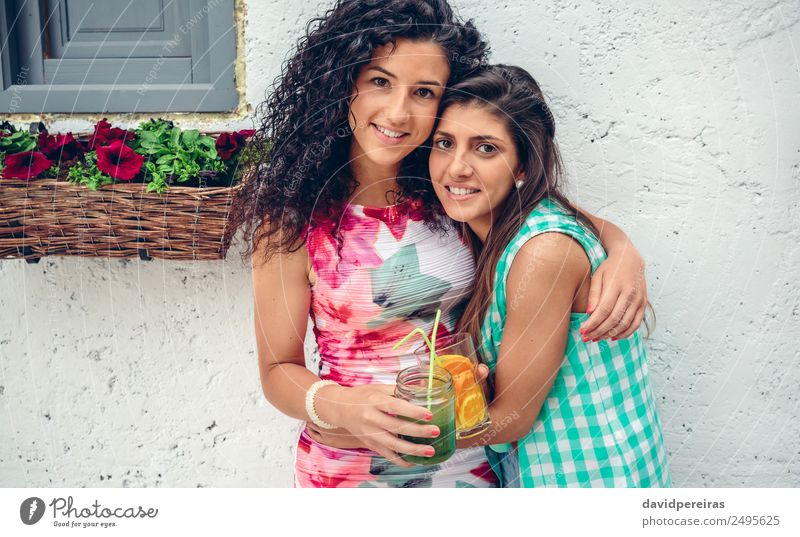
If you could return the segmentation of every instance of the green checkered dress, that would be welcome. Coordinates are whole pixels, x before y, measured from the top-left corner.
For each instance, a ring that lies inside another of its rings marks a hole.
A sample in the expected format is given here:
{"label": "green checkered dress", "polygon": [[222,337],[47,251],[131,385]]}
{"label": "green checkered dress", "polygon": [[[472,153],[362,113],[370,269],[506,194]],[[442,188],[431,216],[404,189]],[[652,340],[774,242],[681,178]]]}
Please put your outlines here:
{"label": "green checkered dress", "polygon": [[[490,446],[487,451],[505,487],[667,487],[671,485],[661,428],[650,383],[644,347],[639,330],[627,339],[615,341],[584,342],[579,329],[589,314],[572,312],[564,360],[551,390],[530,433],[515,443]],[[490,370],[494,373],[506,317],[506,282],[514,257],[526,241],[543,232],[558,232],[571,236],[584,247],[594,272],[607,256],[599,240],[556,202],[547,197],[534,209],[517,235],[506,248],[497,265],[494,294],[482,328],[482,351]]]}

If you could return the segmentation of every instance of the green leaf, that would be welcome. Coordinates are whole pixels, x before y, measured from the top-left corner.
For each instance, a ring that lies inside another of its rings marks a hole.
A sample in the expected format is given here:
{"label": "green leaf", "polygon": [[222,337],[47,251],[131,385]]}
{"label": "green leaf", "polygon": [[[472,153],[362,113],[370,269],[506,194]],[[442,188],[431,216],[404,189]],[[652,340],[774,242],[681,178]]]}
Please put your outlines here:
{"label": "green leaf", "polygon": [[12,154],[36,150],[37,146],[37,135],[19,130],[6,137],[0,138],[0,153]]}
{"label": "green leaf", "polygon": [[204,158],[211,159],[216,159],[219,157],[215,147],[211,149],[203,149],[200,153]]}
{"label": "green leaf", "polygon": [[199,146],[216,151],[215,144],[215,140],[212,136],[204,135],[198,139],[197,144]]}
{"label": "green leaf", "polygon": [[86,166],[80,163],[76,163],[69,168],[67,174],[67,180],[74,183],[82,184],[92,190],[96,190],[104,185],[113,183],[113,179],[109,176],[103,173],[97,168],[96,161],[96,152],[91,152],[86,155]]}
{"label": "green leaf", "polygon": [[162,193],[164,192],[169,188],[164,180],[163,176],[158,175],[153,178],[148,184],[146,190],[149,192],[154,192]]}
{"label": "green leaf", "polygon": [[173,128],[170,134],[169,144],[172,148],[176,149],[180,148],[179,143],[181,132],[179,128]]}
{"label": "green leaf", "polygon": [[137,132],[137,136],[136,138],[140,145],[150,145],[158,143],[158,136],[155,132],[149,131],[143,131]]}
{"label": "green leaf", "polygon": [[209,167],[211,171],[223,172],[227,171],[227,165],[220,159],[215,159],[210,162]]}
{"label": "green leaf", "polygon": [[197,142],[200,137],[199,131],[195,129],[190,129],[192,130],[187,130],[182,133],[182,141],[185,146],[189,147],[193,147]]}
{"label": "green leaf", "polygon": [[67,178],[68,181],[74,183],[80,183],[80,178],[81,180],[83,174],[84,166],[80,164],[75,164],[68,169]]}

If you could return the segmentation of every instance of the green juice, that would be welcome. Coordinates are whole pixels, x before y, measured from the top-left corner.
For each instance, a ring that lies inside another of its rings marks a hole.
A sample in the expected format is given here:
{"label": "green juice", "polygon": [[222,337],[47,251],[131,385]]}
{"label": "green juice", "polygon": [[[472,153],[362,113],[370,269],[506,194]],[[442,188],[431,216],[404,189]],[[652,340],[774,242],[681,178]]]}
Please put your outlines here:
{"label": "green juice", "polygon": [[[448,459],[456,452],[455,397],[451,379],[449,373],[439,368],[434,368],[437,373],[433,380],[430,410],[433,417],[431,421],[406,419],[424,425],[436,425],[441,432],[437,437],[429,438],[399,435],[399,437],[412,443],[432,446],[435,450],[434,456],[429,457],[405,454],[401,454],[401,458],[408,462],[423,465],[432,465],[440,463]],[[406,382],[402,389],[398,389],[398,396],[402,394],[407,395],[406,399],[415,404],[428,408],[427,371],[417,369],[418,373],[402,379]]]}

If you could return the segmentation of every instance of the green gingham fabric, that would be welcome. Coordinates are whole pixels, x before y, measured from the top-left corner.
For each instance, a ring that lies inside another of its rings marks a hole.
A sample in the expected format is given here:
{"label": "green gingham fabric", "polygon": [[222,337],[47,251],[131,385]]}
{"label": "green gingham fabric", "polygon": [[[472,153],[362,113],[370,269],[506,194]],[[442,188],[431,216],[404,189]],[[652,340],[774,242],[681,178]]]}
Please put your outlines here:
{"label": "green gingham fabric", "polygon": [[[505,463],[495,465],[505,486],[540,487],[667,487],[671,485],[661,427],[649,378],[644,346],[639,330],[627,339],[615,341],[584,342],[579,329],[589,314],[572,312],[565,357],[554,384],[530,433],[515,443],[490,446],[486,451]],[[506,315],[506,281],[514,258],[526,241],[543,232],[558,232],[571,236],[583,246],[595,271],[606,256],[600,241],[554,200],[546,197],[529,216],[517,236],[512,240],[499,260],[496,271],[494,295],[482,327],[482,352],[490,370],[494,372],[499,352]]]}

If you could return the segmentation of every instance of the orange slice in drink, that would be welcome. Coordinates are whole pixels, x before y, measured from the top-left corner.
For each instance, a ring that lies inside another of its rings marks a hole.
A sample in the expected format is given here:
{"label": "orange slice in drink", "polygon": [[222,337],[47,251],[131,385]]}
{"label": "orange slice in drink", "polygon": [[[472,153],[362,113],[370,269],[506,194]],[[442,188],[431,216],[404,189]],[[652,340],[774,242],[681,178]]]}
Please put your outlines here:
{"label": "orange slice in drink", "polygon": [[451,374],[458,404],[466,391],[474,385],[475,381],[472,362],[466,357],[461,355],[443,355],[439,357],[441,366],[447,370]]}
{"label": "orange slice in drink", "polygon": [[453,377],[464,372],[473,372],[473,363],[466,357],[461,355],[453,354],[451,355],[442,355],[438,357],[442,366],[450,372]]}
{"label": "orange slice in drink", "polygon": [[456,419],[458,429],[469,429],[480,423],[485,418],[486,407],[481,388],[476,382],[473,362],[464,355],[439,355],[440,365],[451,373],[456,397]]}
{"label": "orange slice in drink", "polygon": [[459,402],[457,406],[457,420],[459,429],[468,429],[477,425],[484,418],[485,412],[485,404],[479,387],[475,390],[469,390]]}
{"label": "orange slice in drink", "polygon": [[471,371],[466,371],[456,374],[452,374],[453,384],[456,396],[457,402],[460,401],[463,396],[466,392],[474,383],[474,378]]}

